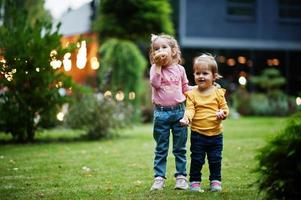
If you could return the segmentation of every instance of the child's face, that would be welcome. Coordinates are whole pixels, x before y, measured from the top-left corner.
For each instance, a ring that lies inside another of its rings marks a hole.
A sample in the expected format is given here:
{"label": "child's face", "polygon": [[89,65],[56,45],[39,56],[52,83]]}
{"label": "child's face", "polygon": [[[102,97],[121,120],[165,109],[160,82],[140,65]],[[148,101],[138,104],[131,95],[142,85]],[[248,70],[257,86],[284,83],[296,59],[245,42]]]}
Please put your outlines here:
{"label": "child's face", "polygon": [[153,55],[151,55],[155,58],[159,55],[164,55],[166,60],[164,63],[164,65],[168,65],[172,63],[172,57],[174,53],[173,52],[173,51],[168,43],[168,40],[164,38],[160,38],[160,37],[154,41],[153,46]]}
{"label": "child's face", "polygon": [[216,75],[211,72],[213,71],[211,71],[206,63],[198,63],[194,68],[194,78],[195,82],[200,90],[204,90],[212,86],[214,81],[215,81],[215,77]]}

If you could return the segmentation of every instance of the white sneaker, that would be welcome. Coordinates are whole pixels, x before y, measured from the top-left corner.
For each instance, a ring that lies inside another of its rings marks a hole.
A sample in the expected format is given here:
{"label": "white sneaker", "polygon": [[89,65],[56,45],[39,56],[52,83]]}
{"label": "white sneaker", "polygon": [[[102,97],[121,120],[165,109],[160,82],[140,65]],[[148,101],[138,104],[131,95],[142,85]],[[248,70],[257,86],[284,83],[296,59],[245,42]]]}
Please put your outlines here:
{"label": "white sneaker", "polygon": [[175,189],[179,189],[184,190],[188,189],[189,185],[188,184],[187,178],[185,176],[181,175],[180,175],[176,177],[176,180]]}
{"label": "white sneaker", "polygon": [[154,182],[150,190],[162,190],[164,188],[165,184],[165,179],[162,177],[156,177],[154,180]]}

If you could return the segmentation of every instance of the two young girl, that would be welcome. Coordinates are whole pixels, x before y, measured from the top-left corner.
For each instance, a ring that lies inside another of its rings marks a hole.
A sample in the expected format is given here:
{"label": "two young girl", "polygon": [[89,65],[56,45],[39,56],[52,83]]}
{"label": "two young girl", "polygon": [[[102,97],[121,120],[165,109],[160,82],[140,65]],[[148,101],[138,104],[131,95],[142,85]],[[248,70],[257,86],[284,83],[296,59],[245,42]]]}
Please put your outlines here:
{"label": "two young girl", "polygon": [[[151,41],[150,56],[150,60],[152,64],[150,72],[150,81],[152,88],[152,101],[154,105],[154,123],[153,136],[156,143],[154,165],[154,182],[150,190],[159,190],[164,188],[166,176],[166,163],[168,153],[170,130],[173,136],[173,153],[175,157],[176,169],[175,175],[176,179],[175,189],[185,189],[189,188],[186,177],[186,155],[187,125],[191,124],[191,155],[190,180],[190,187],[191,191],[201,191],[201,171],[202,167],[205,162],[205,156],[208,156],[210,174],[209,178],[211,191],[221,191],[221,165],[223,142],[221,120],[223,120],[228,116],[229,110],[224,96],[225,90],[214,86],[215,79],[220,78],[217,65],[213,57],[205,54],[196,58],[193,66],[194,76],[197,87],[189,91],[188,81],[184,67],[179,64],[181,61],[181,53],[177,42],[173,37],[164,34],[160,35],[153,35]],[[185,109],[185,99],[186,101],[186,112]]]}

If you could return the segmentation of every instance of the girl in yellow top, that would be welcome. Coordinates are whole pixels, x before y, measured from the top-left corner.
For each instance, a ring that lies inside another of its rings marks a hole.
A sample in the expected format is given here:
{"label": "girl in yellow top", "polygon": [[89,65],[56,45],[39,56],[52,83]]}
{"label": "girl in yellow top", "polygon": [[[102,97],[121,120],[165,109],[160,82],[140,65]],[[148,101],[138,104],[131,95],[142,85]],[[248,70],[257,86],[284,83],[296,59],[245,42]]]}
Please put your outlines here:
{"label": "girl in yellow top", "polygon": [[221,167],[223,143],[223,134],[222,136],[223,128],[221,122],[223,120],[229,115],[229,109],[225,97],[225,89],[219,88],[214,85],[214,81],[222,77],[218,73],[218,66],[213,56],[207,54],[203,54],[195,59],[193,65],[194,78],[197,85],[195,89],[186,92],[186,108],[184,116],[179,122],[183,125],[191,125],[191,150],[190,183],[190,191],[201,191],[201,178],[202,174],[201,171],[207,154],[210,174],[209,178],[211,191],[222,191],[221,182]]}

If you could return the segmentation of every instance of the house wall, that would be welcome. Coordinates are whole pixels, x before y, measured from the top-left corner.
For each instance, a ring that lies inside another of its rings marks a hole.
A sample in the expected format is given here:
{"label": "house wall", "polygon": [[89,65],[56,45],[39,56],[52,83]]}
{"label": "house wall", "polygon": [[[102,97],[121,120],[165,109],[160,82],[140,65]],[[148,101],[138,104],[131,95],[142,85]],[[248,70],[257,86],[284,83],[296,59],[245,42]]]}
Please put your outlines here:
{"label": "house wall", "polygon": [[[174,7],[179,8],[178,17],[179,26],[178,33],[178,37],[185,62],[184,65],[186,69],[190,82],[193,83],[192,67],[192,59],[196,56],[203,52],[211,53],[217,56],[222,56],[228,59],[233,59],[237,62],[234,66],[230,66],[225,62],[223,63],[219,62],[220,70],[224,77],[222,84],[226,87],[232,84],[238,84],[238,79],[241,73],[245,73],[247,77],[260,74],[263,69],[270,67],[276,67],[287,80],[287,84],[282,89],[292,95],[301,95],[301,70],[300,66],[301,60],[301,2],[295,0],[296,4],[287,6],[296,11],[296,17],[293,19],[284,18],[279,16],[280,8],[279,2],[285,2],[285,0],[245,0],[240,2],[254,2],[253,7],[254,11],[253,15],[247,16],[237,16],[229,15],[228,10],[233,4],[237,4],[238,0],[179,0],[176,2],[173,0]],[[276,66],[268,66],[267,60],[277,58],[280,64]],[[250,63],[242,64],[238,63],[238,56],[244,56]],[[252,86],[248,85],[249,89],[252,90]]]}
{"label": "house wall", "polygon": [[286,20],[278,16],[279,6],[278,1],[274,0],[260,0],[254,1],[254,16],[235,16],[231,15],[226,11],[229,9],[231,1],[223,0],[218,0],[214,1],[208,0],[180,0],[180,30],[179,34],[181,43],[183,47],[187,47],[222,48],[256,49],[287,50],[301,50],[301,20]]}

